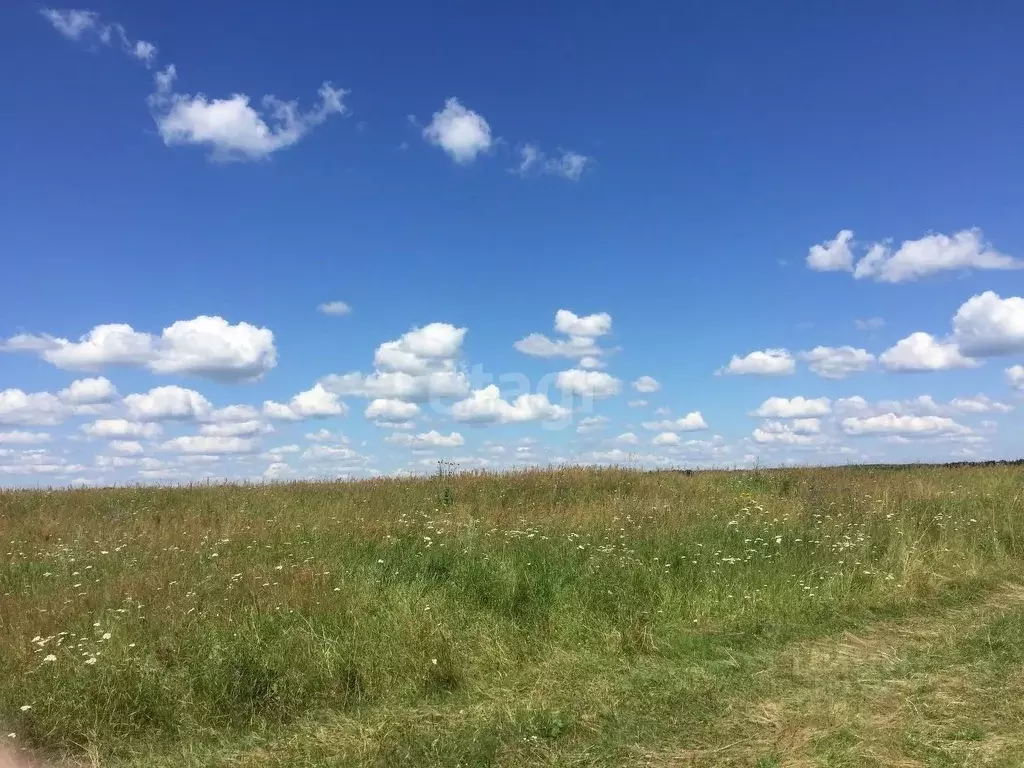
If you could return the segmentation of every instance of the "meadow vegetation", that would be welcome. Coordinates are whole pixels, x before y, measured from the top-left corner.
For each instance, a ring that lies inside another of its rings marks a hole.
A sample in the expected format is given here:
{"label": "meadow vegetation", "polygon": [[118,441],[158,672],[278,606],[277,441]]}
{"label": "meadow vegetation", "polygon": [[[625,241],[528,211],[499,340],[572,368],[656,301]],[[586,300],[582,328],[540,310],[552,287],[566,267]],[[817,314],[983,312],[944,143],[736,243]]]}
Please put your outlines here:
{"label": "meadow vegetation", "polygon": [[579,469],[341,482],[0,492],[0,742],[60,764],[118,766],[712,766],[939,766],[1024,764],[1024,471],[1011,467],[796,469],[698,473]]}

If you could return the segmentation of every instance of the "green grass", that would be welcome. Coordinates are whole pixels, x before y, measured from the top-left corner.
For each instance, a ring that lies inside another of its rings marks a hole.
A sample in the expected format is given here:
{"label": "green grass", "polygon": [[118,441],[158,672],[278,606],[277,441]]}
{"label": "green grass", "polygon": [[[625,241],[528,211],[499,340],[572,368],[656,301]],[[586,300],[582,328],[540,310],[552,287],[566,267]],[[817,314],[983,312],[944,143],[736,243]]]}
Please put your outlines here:
{"label": "green grass", "polygon": [[[571,470],[342,483],[0,492],[0,738],[58,761],[93,765],[544,766],[653,765],[1016,765],[1024,759],[1022,618],[1015,584],[1024,583],[1024,473],[1013,467],[941,468],[916,467],[696,473]],[[940,628],[956,641],[935,640]]]}

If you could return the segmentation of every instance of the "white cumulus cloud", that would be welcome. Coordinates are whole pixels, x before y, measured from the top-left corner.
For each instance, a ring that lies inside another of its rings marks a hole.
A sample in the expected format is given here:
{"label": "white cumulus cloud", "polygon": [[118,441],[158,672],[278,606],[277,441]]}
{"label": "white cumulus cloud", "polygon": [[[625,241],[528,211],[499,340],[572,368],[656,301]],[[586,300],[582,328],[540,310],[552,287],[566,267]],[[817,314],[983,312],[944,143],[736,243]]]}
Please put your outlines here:
{"label": "white cumulus cloud", "polygon": [[633,388],[639,392],[647,394],[655,392],[661,389],[661,385],[655,378],[648,376],[642,376],[632,382]]}
{"label": "white cumulus cloud", "polygon": [[93,370],[112,365],[140,366],[160,374],[193,375],[228,381],[256,380],[276,365],[276,352],[272,331],[243,322],[233,325],[219,316],[199,316],[191,320],[178,321],[164,329],[159,336],[137,331],[128,324],[109,324],[97,326],[76,341],[45,335],[17,335],[0,344],[2,351],[32,351],[57,367],[74,370]]}
{"label": "white cumulus cloud", "polygon": [[844,432],[852,436],[879,435],[896,435],[906,437],[925,437],[954,434],[958,435],[969,434],[972,430],[948,417],[901,415],[893,413],[887,413],[865,417],[848,417],[842,420],[841,425]]}
{"label": "white cumulus cloud", "polygon": [[836,347],[820,346],[808,351],[800,353],[799,358],[809,363],[809,368],[815,373],[824,378],[835,379],[842,379],[852,374],[864,371],[871,367],[875,360],[875,356],[864,349],[848,346]]}
{"label": "white cumulus cloud", "polygon": [[208,455],[231,454],[243,454],[256,452],[259,448],[259,441],[255,439],[232,436],[217,436],[192,435],[176,437],[161,444],[163,450],[186,454],[204,454]]}
{"label": "white cumulus cloud", "polygon": [[112,383],[104,377],[95,377],[75,380],[66,388],[59,392],[59,396],[64,402],[75,405],[90,405],[107,403],[117,398],[118,394],[116,389]]}
{"label": "white cumulus cloud", "polygon": [[571,336],[596,337],[610,333],[612,328],[612,317],[606,312],[597,313],[585,316],[578,316],[569,310],[561,309],[556,312],[555,319],[555,331]]}
{"label": "white cumulus cloud", "polygon": [[558,373],[556,380],[556,386],[564,391],[571,392],[582,397],[593,397],[597,398],[610,396],[618,394],[621,388],[621,381],[601,371],[589,371],[577,369],[571,369]]}
{"label": "white cumulus cloud", "polygon": [[1007,368],[1005,372],[1006,378],[1011,387],[1020,391],[1024,392],[1024,365],[1016,365]]}
{"label": "white cumulus cloud", "polygon": [[809,268],[816,271],[852,271],[854,257],[850,245],[853,239],[853,231],[845,229],[838,233],[834,239],[820,244],[813,245],[809,250],[806,262]]}
{"label": "white cumulus cloud", "polygon": [[580,367],[590,369],[603,367],[604,363],[602,357],[610,351],[599,346],[597,338],[612,332],[612,319],[609,313],[603,312],[580,317],[569,310],[561,309],[556,312],[554,325],[556,333],[563,334],[564,338],[551,339],[543,334],[533,333],[514,343],[516,350],[528,355],[538,357],[563,357],[580,360]]}
{"label": "white cumulus cloud", "polygon": [[52,439],[50,434],[42,432],[9,431],[5,432],[0,432],[0,444],[12,445],[27,445],[38,444],[48,442]]}
{"label": "white cumulus cloud", "polygon": [[108,445],[109,449],[118,453],[126,455],[139,455],[145,452],[143,445],[140,442],[132,440],[112,440]]}
{"label": "white cumulus cloud", "polygon": [[203,420],[214,410],[212,404],[199,392],[174,385],[156,387],[144,394],[130,394],[123,399],[130,418],[140,421],[184,420]]}
{"label": "white cumulus cloud", "polygon": [[109,419],[99,419],[80,427],[84,433],[92,437],[112,439],[125,439],[132,440],[140,438],[145,439],[153,439],[159,437],[162,433],[162,428],[158,423],[132,421],[121,418],[113,418]]}
{"label": "white cumulus cloud", "polygon": [[323,303],[318,306],[318,311],[326,315],[341,316],[350,314],[352,311],[350,305],[343,301],[332,301]]}
{"label": "white cumulus cloud", "polygon": [[451,411],[452,416],[456,421],[475,423],[512,423],[545,420],[555,420],[567,418],[570,414],[569,409],[551,403],[544,394],[522,394],[510,403],[501,398],[500,391],[496,385],[490,385],[479,390],[474,390],[469,397],[453,404]]}
{"label": "white cumulus cloud", "polygon": [[203,424],[199,429],[200,435],[216,437],[248,437],[269,432],[269,427],[260,420],[252,420],[250,421],[239,421]]}
{"label": "white cumulus cloud", "polygon": [[309,390],[297,394],[286,404],[268,400],[263,402],[263,414],[269,418],[290,421],[298,421],[314,418],[323,418],[344,415],[347,411],[347,406],[339,400],[339,394],[327,390],[322,384],[317,383]]}
{"label": "white cumulus cloud", "polygon": [[652,444],[657,446],[678,445],[681,441],[679,435],[673,432],[665,432],[655,436],[652,440]]}
{"label": "white cumulus cloud", "polygon": [[1024,352],[1024,297],[1008,297],[1004,299],[994,292],[988,291],[968,299],[958,310],[953,319],[953,340],[965,355],[973,357],[985,357]]}
{"label": "white cumulus cloud", "polygon": [[879,355],[879,361],[887,370],[895,372],[920,372],[975,367],[978,363],[962,354],[956,343],[939,340],[926,332],[915,332]]}
{"label": "white cumulus cloud", "polygon": [[434,322],[420,328],[416,328],[402,335],[398,340],[385,342],[378,347],[375,353],[374,362],[378,368],[420,376],[433,370],[447,370],[450,366],[450,361],[459,355],[467,330],[447,323]]}
{"label": "white cumulus cloud", "polygon": [[791,398],[771,397],[764,401],[761,405],[752,415],[767,418],[781,418],[785,419],[810,418],[825,416],[831,413],[831,400],[825,397],[810,399],[800,396]]}
{"label": "white cumulus cloud", "polygon": [[577,426],[576,432],[580,434],[586,434],[601,430],[612,420],[607,417],[598,415],[599,416],[592,416],[581,419]]}
{"label": "white cumulus cloud", "polygon": [[452,432],[448,435],[444,435],[434,430],[419,434],[394,433],[385,440],[392,444],[408,447],[414,450],[421,450],[446,447],[457,447],[463,445],[465,441],[462,435],[457,432]]}
{"label": "white cumulus cloud", "polygon": [[417,416],[420,412],[419,406],[414,403],[406,402],[401,400],[384,398],[376,398],[368,405],[364,412],[365,418],[387,425],[406,422]]}
{"label": "white cumulus cloud", "polygon": [[324,377],[321,382],[325,388],[340,395],[348,395],[370,398],[386,398],[420,402],[433,398],[449,398],[466,396],[470,390],[468,378],[462,372],[453,370],[439,370],[420,375],[414,375],[398,371],[376,371],[370,374],[356,372],[345,374],[332,374]]}
{"label": "white cumulus cloud", "polygon": [[194,145],[210,147],[212,160],[220,161],[265,159],[277,151],[292,146],[333,114],[344,115],[348,110],[342,101],[348,92],[325,81],[318,91],[319,101],[312,109],[302,112],[297,101],[284,101],[270,95],[262,97],[262,110],[254,109],[247,94],[236,93],[227,98],[210,98],[203,94],[186,94],[173,92],[173,86],[178,74],[172,63],[156,75],[156,91],[150,97],[149,101],[159,134],[167,146]]}
{"label": "white cumulus cloud", "polygon": [[984,270],[999,270],[1018,269],[1024,267],[1024,263],[996,251],[984,241],[980,229],[971,229],[958,232],[950,236],[943,234],[930,234],[916,240],[905,241],[894,252],[887,243],[875,243],[857,264],[853,274],[857,278],[869,278],[877,281],[894,283],[917,280],[943,271],[975,269]]}
{"label": "white cumulus cloud", "polygon": [[674,432],[703,430],[709,428],[700,411],[695,411],[677,419],[669,419],[651,422],[643,422],[642,426],[646,429],[654,431]]}
{"label": "white cumulus cloud", "polygon": [[27,425],[50,426],[62,423],[70,414],[68,406],[59,397],[47,392],[27,393],[19,389],[8,389],[0,391],[0,424],[11,425]]}
{"label": "white cumulus cloud", "polygon": [[446,100],[444,108],[434,113],[431,121],[423,130],[423,136],[430,143],[444,150],[455,162],[464,164],[471,162],[481,153],[488,151],[493,143],[490,126],[481,115],[463,106],[455,97]]}
{"label": "white cumulus cloud", "polygon": [[1024,268],[1024,262],[999,252],[986,242],[981,231],[975,228],[963,230],[952,234],[930,233],[916,240],[905,240],[895,251],[889,241],[868,244],[864,255],[855,263],[852,249],[853,231],[843,229],[834,240],[811,247],[807,259],[808,266],[817,271],[849,271],[856,278],[892,283],[915,281],[944,271],[963,270],[1007,270]]}
{"label": "white cumulus cloud", "polygon": [[716,375],[747,375],[776,376],[789,375],[795,373],[795,361],[787,349],[771,348],[752,352],[743,357],[734,355],[728,365],[716,371]]}

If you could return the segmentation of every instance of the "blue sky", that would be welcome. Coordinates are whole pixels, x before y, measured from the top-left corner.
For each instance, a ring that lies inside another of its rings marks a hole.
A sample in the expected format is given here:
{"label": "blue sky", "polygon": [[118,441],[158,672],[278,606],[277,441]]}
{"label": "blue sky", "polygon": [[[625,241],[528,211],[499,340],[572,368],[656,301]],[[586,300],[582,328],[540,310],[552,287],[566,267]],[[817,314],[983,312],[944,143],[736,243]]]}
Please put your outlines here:
{"label": "blue sky", "polygon": [[[1024,399],[1024,219],[1021,195],[1024,54],[1014,37],[1024,15],[1014,4],[785,4],[751,11],[747,4],[534,4],[509,11],[451,3],[345,6],[176,2],[106,3],[70,8],[15,2],[0,7],[0,61],[6,118],[0,124],[0,217],[5,280],[0,310],[0,485],[341,476],[430,471],[442,457],[470,469],[564,462],[696,466],[1017,457]],[[319,307],[343,301],[350,311],[330,314]]]}

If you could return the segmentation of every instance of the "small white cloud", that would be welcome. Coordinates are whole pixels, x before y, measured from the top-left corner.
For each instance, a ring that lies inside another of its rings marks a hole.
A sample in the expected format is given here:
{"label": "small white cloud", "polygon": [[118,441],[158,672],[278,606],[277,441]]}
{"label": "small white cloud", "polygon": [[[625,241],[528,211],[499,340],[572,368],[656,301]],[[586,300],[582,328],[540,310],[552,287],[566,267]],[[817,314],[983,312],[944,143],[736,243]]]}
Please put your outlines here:
{"label": "small white cloud", "polygon": [[350,305],[343,301],[332,301],[323,303],[318,306],[318,311],[326,315],[339,316],[349,315],[352,311]]}
{"label": "small white cloud", "polygon": [[264,478],[272,481],[284,479],[294,476],[297,473],[287,463],[278,461],[270,464],[263,473]]}
{"label": "small white cloud", "polygon": [[835,347],[819,346],[810,351],[800,353],[799,358],[809,363],[810,370],[823,378],[836,379],[842,379],[854,373],[863,372],[872,366],[875,360],[875,356],[866,350],[849,346]]}
{"label": "small white cloud", "polygon": [[79,10],[63,10],[44,8],[39,11],[43,17],[47,19],[58,33],[71,40],[79,40],[86,32],[96,30],[98,26],[99,16],[96,12]]}
{"label": "small white cloud", "polygon": [[587,167],[593,162],[593,158],[571,151],[560,150],[556,156],[552,157],[547,156],[536,144],[526,143],[520,149],[520,163],[516,168],[510,169],[521,177],[526,178],[531,176],[548,175],[558,176],[573,181],[578,181]]}
{"label": "small white cloud", "polygon": [[916,332],[898,342],[879,356],[879,361],[887,370],[895,372],[921,372],[976,367],[979,363],[962,355],[956,343],[940,341],[926,332]]}
{"label": "small white cloud", "polygon": [[649,376],[641,376],[632,383],[633,388],[638,392],[646,394],[655,392],[661,389],[661,384],[656,380]]}
{"label": "small white cloud", "polygon": [[394,399],[380,398],[372,400],[364,412],[364,417],[384,425],[390,425],[407,422],[420,414],[420,409],[416,404]]}
{"label": "small white cloud", "polygon": [[[515,348],[522,353],[536,357],[555,357],[578,358],[592,361],[597,360],[603,351],[592,338],[581,336],[574,336],[564,340],[560,339],[553,340],[541,333],[533,333],[513,344]],[[584,367],[598,367],[592,364]]]}
{"label": "small white cloud", "polygon": [[809,268],[816,271],[853,271],[853,255],[850,245],[853,239],[853,231],[845,229],[838,233],[835,239],[810,247],[806,261]]}
{"label": "small white cloud", "polygon": [[643,422],[642,426],[646,429],[654,431],[676,432],[685,431],[693,431],[707,429],[708,426],[700,411],[696,411],[687,414],[687,415],[674,420],[665,420],[653,422]]}
{"label": "small white cloud", "polygon": [[1006,369],[1005,373],[1007,381],[1011,387],[1020,391],[1024,392],[1024,365],[1015,365]]}
{"label": "small white cloud", "polygon": [[790,375],[795,372],[795,361],[787,349],[771,348],[750,353],[744,357],[733,356],[728,366],[716,371],[716,375],[744,375],[777,376]]}
{"label": "small white cloud", "polygon": [[678,445],[681,441],[679,435],[673,432],[665,432],[655,436],[652,440],[652,444],[657,446]]}
{"label": "small white cloud", "polygon": [[522,394],[511,404],[501,398],[500,391],[496,385],[490,385],[482,389],[473,391],[469,397],[454,404],[451,410],[452,416],[456,421],[475,423],[512,423],[533,421],[566,419],[570,414],[569,409],[551,403],[544,394]]}
{"label": "small white cloud", "polygon": [[339,432],[331,432],[325,428],[321,428],[314,432],[305,434],[305,439],[315,442],[326,442],[347,444],[348,440],[345,435]]}
{"label": "small white cloud", "polygon": [[117,23],[101,23],[99,15],[94,11],[41,9],[40,14],[49,21],[56,31],[68,39],[78,41],[84,40],[97,41],[107,47],[117,41],[125,53],[149,66],[155,59],[157,52],[156,46],[148,41],[140,40],[133,42],[129,39],[124,27]]}
{"label": "small white cloud", "polygon": [[585,434],[597,431],[602,429],[612,420],[607,417],[598,415],[581,419],[577,427],[576,432],[580,434]]}
{"label": "small white cloud", "polygon": [[140,442],[131,440],[112,440],[107,447],[118,453],[126,455],[138,455],[144,453],[144,448]]}
{"label": "small white cloud", "polygon": [[384,439],[389,443],[408,447],[413,450],[422,450],[435,448],[456,447],[463,445],[465,441],[462,435],[457,432],[452,432],[448,435],[444,435],[432,429],[430,432],[414,435],[402,433],[396,433]]}
{"label": "small white cloud", "polygon": [[618,394],[621,388],[621,381],[601,371],[588,371],[576,369],[559,372],[556,378],[556,386],[564,391],[570,392],[583,397],[592,397],[599,398]]}
{"label": "small white cloud", "polygon": [[634,432],[626,432],[619,435],[615,438],[615,442],[623,444],[635,445],[639,443],[639,438]]}
{"label": "small white cloud", "polygon": [[201,420],[210,415],[213,410],[212,404],[199,392],[173,385],[154,388],[144,394],[130,394],[123,399],[131,418],[140,421],[185,420]]}
{"label": "small white cloud", "polygon": [[802,434],[806,435],[819,434],[821,431],[821,423],[819,418],[799,418],[787,421],[765,421],[760,425],[760,429],[768,433],[778,434],[787,433]]}
{"label": "small white cloud", "polygon": [[423,130],[423,136],[430,143],[441,148],[456,162],[463,164],[471,162],[481,153],[488,151],[493,143],[490,126],[481,115],[463,106],[457,98],[448,98],[442,110],[435,112],[431,121]]}
{"label": "small white cloud", "polygon": [[578,181],[587,167],[592,164],[593,158],[584,155],[573,151],[560,150],[556,157],[547,159],[544,165],[545,172],[551,175],[557,175],[572,181]]}
{"label": "small white cloud", "polygon": [[146,423],[117,418],[110,419],[99,419],[80,427],[84,433],[92,437],[112,439],[153,439],[158,437],[163,433],[160,425],[156,423]]}
{"label": "small white cloud", "polygon": [[261,412],[254,407],[246,404],[240,405],[230,405],[222,408],[216,409],[208,415],[207,420],[214,422],[251,421],[259,418]]}
{"label": "small white cloud", "polygon": [[886,324],[884,319],[876,316],[863,319],[859,319],[855,320],[855,325],[858,330],[867,331],[881,330]]}
{"label": "small white cloud", "polygon": [[450,366],[450,361],[458,356],[467,330],[447,323],[435,322],[403,334],[398,340],[385,342],[376,349],[374,360],[375,365],[382,369],[416,375],[421,375],[434,370],[447,370]]}
{"label": "small white cloud", "polygon": [[73,381],[70,386],[60,391],[59,396],[64,402],[75,405],[90,405],[107,403],[117,398],[117,390],[111,382],[104,377],[96,377],[77,380]]}
{"label": "small white cloud", "polygon": [[271,428],[259,419],[255,420],[202,424],[198,430],[202,436],[223,437],[249,437],[269,432]]}
{"label": "small white cloud", "polygon": [[608,313],[604,312],[583,316],[579,316],[569,310],[559,309],[555,316],[555,329],[557,333],[564,334],[565,338],[551,339],[541,333],[533,333],[515,343],[514,347],[522,353],[537,357],[562,357],[580,359],[580,367],[590,369],[604,367],[602,357],[610,351],[599,346],[596,339],[611,332],[612,328],[612,318]]}
{"label": "small white cloud", "polygon": [[171,65],[156,74],[156,91],[149,99],[159,134],[167,146],[184,145],[206,146],[211,149],[211,159],[220,161],[265,159],[275,152],[294,145],[315,127],[334,114],[344,115],[348,110],[342,101],[348,92],[325,81],[319,90],[320,102],[308,112],[300,112],[297,101],[283,101],[273,96],[263,96],[263,114],[253,108],[247,95],[238,92],[228,98],[210,99],[204,94],[182,94],[171,91],[178,72]]}
{"label": "small white cloud", "polygon": [[571,336],[590,337],[596,337],[610,333],[612,328],[612,317],[606,312],[597,313],[586,316],[578,316],[569,310],[561,309],[556,312],[555,319],[555,331]]}
{"label": "small white cloud", "polygon": [[152,63],[157,53],[156,46],[148,41],[139,40],[130,48],[132,56],[148,65]]}
{"label": "small white cloud", "polygon": [[949,402],[948,408],[954,412],[974,414],[987,413],[1007,413],[1013,410],[1013,406],[994,400],[983,394],[979,394],[972,397],[965,397],[955,398]]}
{"label": "small white cloud", "polygon": [[318,383],[309,390],[300,393],[295,396],[286,404],[279,403],[268,400],[263,402],[263,414],[269,418],[290,421],[298,421],[314,418],[324,418],[344,415],[347,411],[347,406],[339,400],[338,394],[327,390],[322,384]]}
{"label": "small white cloud", "polygon": [[797,396],[790,399],[779,397],[770,397],[752,414],[764,418],[782,418],[786,419],[803,418],[813,418],[828,415],[831,411],[831,401],[827,398],[808,399],[801,396]]}
{"label": "small white cloud", "polygon": [[763,424],[762,427],[756,428],[752,433],[752,437],[755,442],[762,444],[780,443],[786,445],[809,445],[818,441],[814,435],[802,433],[789,429],[782,425],[783,429],[766,429]]}
{"label": "small white cloud", "polygon": [[327,461],[335,464],[339,462],[351,463],[352,462],[363,462],[364,458],[356,451],[348,447],[333,445],[324,445],[320,444],[309,448],[302,453],[300,458],[304,460],[321,462]]}

